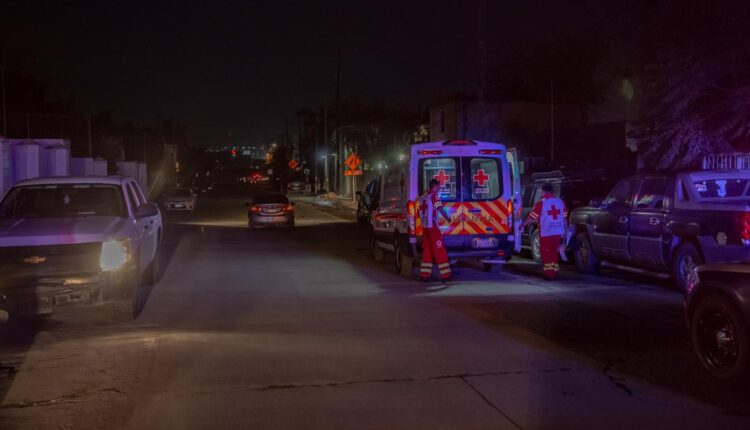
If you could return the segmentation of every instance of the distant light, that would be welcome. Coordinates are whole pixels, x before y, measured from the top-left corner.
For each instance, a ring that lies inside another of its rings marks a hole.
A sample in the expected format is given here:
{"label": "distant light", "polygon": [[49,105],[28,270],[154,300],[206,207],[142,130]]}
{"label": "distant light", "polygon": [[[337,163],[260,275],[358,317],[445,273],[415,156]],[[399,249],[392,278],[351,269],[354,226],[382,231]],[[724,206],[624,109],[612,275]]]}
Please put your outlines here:
{"label": "distant light", "polygon": [[624,79],[622,83],[621,90],[621,91],[623,95],[628,101],[632,101],[634,97],[634,87],[632,83],[629,79]]}
{"label": "distant light", "polygon": [[401,155],[400,153],[398,157],[399,161],[403,161],[406,157],[406,155],[402,153]]}

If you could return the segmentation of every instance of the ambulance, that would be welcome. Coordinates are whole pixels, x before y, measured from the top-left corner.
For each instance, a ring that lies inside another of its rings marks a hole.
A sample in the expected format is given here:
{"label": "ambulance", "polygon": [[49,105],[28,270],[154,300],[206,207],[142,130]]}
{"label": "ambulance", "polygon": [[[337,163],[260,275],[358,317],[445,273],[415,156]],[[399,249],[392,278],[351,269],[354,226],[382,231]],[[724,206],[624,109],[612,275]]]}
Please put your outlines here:
{"label": "ambulance", "polygon": [[450,217],[450,222],[439,216],[440,227],[451,263],[464,259],[476,260],[487,271],[509,260],[514,252],[521,251],[521,210],[520,199],[521,191],[517,157],[514,149],[508,149],[502,144],[469,140],[451,140],[412,145],[409,159],[387,169],[382,173],[380,205],[371,218],[372,235],[370,241],[370,253],[374,259],[382,261],[387,253],[395,254],[396,268],[403,276],[411,276],[414,265],[421,258],[422,224],[417,201],[431,179],[439,181],[441,187],[439,195]]}

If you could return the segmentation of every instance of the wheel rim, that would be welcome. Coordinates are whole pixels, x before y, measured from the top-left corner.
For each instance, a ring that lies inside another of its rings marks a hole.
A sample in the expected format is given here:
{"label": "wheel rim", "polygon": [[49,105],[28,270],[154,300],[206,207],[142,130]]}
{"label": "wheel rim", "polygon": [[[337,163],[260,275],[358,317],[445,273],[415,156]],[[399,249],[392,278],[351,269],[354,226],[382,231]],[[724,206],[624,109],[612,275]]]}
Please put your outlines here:
{"label": "wheel rim", "polygon": [[695,259],[690,255],[685,255],[681,260],[679,266],[679,270],[678,272],[682,281],[687,283],[693,275],[696,264]]}
{"label": "wheel rim", "polygon": [[722,369],[730,367],[734,365],[739,355],[739,341],[736,334],[736,329],[730,317],[721,312],[717,311],[709,314],[700,319],[698,327],[702,349],[707,363],[711,366],[718,369]]}
{"label": "wheel rim", "polygon": [[589,255],[588,243],[584,240],[585,241],[581,241],[580,245],[578,248],[577,254],[579,261],[582,265],[586,265],[588,261]]}

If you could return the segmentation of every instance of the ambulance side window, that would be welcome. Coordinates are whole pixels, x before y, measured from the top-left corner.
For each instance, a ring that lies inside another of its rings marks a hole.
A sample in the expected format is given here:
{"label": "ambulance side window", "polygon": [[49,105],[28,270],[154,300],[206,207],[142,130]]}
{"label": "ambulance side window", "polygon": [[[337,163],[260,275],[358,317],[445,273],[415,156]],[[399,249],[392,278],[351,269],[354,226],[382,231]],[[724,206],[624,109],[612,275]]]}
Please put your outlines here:
{"label": "ambulance side window", "polygon": [[457,191],[459,186],[458,173],[458,163],[456,158],[446,158],[432,158],[420,160],[419,169],[419,194],[424,193],[430,180],[435,179],[439,181],[441,185],[440,194],[441,201],[457,201],[459,196]]}

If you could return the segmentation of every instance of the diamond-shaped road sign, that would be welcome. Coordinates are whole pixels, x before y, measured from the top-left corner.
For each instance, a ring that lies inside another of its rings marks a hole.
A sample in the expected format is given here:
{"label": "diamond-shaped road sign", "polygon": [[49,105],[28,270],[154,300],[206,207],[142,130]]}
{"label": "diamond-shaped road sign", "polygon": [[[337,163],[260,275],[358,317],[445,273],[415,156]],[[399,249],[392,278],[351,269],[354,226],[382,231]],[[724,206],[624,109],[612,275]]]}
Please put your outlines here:
{"label": "diamond-shaped road sign", "polygon": [[358,166],[362,163],[362,161],[356,154],[352,152],[347,158],[345,161],[345,165],[350,169],[348,170],[356,170]]}

